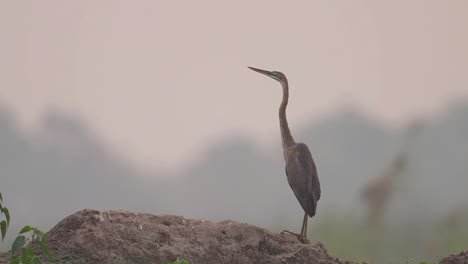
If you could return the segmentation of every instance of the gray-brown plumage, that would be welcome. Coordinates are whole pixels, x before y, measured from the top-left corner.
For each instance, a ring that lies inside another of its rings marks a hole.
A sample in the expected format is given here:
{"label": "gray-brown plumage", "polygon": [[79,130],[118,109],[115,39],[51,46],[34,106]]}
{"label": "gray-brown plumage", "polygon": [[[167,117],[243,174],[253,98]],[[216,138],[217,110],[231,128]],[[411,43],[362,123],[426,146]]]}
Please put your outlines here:
{"label": "gray-brown plumage", "polygon": [[302,243],[309,243],[306,237],[307,229],[308,216],[313,217],[316,213],[317,203],[321,195],[320,185],[317,173],[317,169],[311,154],[307,146],[303,143],[296,143],[291,135],[286,117],[286,109],[289,97],[289,90],[287,78],[283,73],[274,71],[272,72],[249,67],[252,70],[258,72],[274,79],[281,83],[283,90],[283,98],[279,110],[279,114],[280,126],[283,150],[283,154],[286,165],[285,169],[288,182],[298,200],[305,212],[303,223],[300,234],[296,234],[286,230],[282,232],[296,235]]}

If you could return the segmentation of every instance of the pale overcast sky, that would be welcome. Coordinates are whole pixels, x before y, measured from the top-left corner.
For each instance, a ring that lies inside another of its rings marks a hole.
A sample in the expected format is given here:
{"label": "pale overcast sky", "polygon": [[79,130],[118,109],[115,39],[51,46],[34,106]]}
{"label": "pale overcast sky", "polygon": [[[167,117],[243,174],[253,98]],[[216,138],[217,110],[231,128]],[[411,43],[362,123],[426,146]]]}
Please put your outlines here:
{"label": "pale overcast sky", "polygon": [[468,98],[468,0],[434,1],[324,1],[183,1],[18,1],[0,1],[0,103],[7,106],[18,116],[25,127],[33,127],[46,110],[53,107],[83,118],[110,145],[138,163],[155,167],[172,168],[192,159],[209,144],[229,135],[241,133],[255,137],[260,143],[280,142],[277,109],[281,96],[279,84],[245,68],[251,66],[284,72],[290,80],[291,91],[288,115],[293,131],[309,120],[319,120],[345,106],[354,106],[385,123],[399,125],[418,115],[427,116],[438,112],[448,103],[460,97]]}

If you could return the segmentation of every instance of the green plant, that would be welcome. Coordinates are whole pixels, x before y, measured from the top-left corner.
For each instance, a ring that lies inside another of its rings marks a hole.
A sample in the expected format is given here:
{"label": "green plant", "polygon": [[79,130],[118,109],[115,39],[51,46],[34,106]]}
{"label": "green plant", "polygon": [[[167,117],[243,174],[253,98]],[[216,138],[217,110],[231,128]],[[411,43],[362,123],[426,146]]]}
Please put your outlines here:
{"label": "green plant", "polygon": [[3,241],[6,235],[7,230],[9,226],[10,221],[10,217],[9,210],[5,207],[3,205],[3,200],[1,192],[0,193],[0,215],[4,215],[6,220],[2,220],[0,223],[0,228],[1,232],[2,240]]}
{"label": "green plant", "polygon": [[[27,246],[28,243],[34,241],[38,240],[40,248],[45,254],[48,260],[53,262],[53,257],[46,243],[44,231],[43,233],[40,229],[30,226],[26,226],[21,229],[18,236],[12,245],[11,253],[11,257],[10,264],[38,264],[43,263],[43,260],[36,254],[31,246]],[[10,216],[9,211],[3,204],[3,197],[0,191],[0,215],[5,215],[5,220],[0,221],[0,228],[1,232],[2,240],[3,241],[10,223]]]}
{"label": "green plant", "polygon": [[190,264],[189,261],[182,259],[182,260],[178,258],[174,261],[172,261],[165,263],[168,264]]}
{"label": "green plant", "polygon": [[[35,227],[30,226],[26,226],[19,232],[19,236],[15,240],[12,246],[11,253],[11,257],[10,264],[36,264],[43,263],[43,260],[36,254],[31,246],[26,246],[29,242],[37,240],[39,241],[39,245],[41,249],[45,254],[49,261],[53,260],[52,254],[46,244],[45,235],[42,231]],[[29,233],[30,237],[24,236]]]}

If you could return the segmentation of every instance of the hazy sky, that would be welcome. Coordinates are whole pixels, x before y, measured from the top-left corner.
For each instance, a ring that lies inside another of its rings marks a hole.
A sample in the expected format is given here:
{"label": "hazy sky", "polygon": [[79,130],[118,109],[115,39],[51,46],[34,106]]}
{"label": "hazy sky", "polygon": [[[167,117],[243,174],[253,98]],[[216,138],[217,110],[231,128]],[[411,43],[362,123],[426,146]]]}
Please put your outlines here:
{"label": "hazy sky", "polygon": [[468,0],[432,1],[187,1],[26,1],[0,1],[0,102],[13,110],[26,127],[33,127],[46,110],[52,107],[82,117],[107,143],[138,163],[158,167],[174,167],[193,158],[210,143],[231,134],[240,133],[254,136],[262,143],[279,141],[277,110],[281,97],[279,84],[247,69],[251,66],[285,72],[290,80],[291,94],[288,115],[293,130],[309,120],[319,120],[345,106],[354,106],[387,123],[400,125],[412,117],[437,113],[448,103],[459,97],[468,97]]}

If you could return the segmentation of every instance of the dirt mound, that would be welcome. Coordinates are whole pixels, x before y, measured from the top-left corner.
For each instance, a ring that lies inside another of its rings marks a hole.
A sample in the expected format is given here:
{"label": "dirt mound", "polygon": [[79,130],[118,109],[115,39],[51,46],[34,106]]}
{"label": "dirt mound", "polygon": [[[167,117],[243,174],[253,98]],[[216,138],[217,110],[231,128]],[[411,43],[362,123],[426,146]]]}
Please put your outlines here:
{"label": "dirt mound", "polygon": [[0,264],[8,263],[9,261],[9,253],[5,252],[0,252]]}
{"label": "dirt mound", "polygon": [[456,255],[452,255],[441,260],[440,263],[441,264],[468,264],[468,251],[464,252],[459,253],[461,254]]}
{"label": "dirt mound", "polygon": [[253,263],[257,264],[292,263],[353,263],[329,256],[324,246],[320,243],[307,245],[299,243],[296,237],[291,235],[274,234],[264,229],[254,226],[231,221],[214,222],[188,219],[179,216],[143,214],[124,211],[108,211],[82,210],[65,218],[46,234],[47,243],[55,256],[57,261],[61,263],[164,263],[175,260],[177,257],[189,260],[191,264],[217,264],[221,263],[238,264],[244,264]]}

